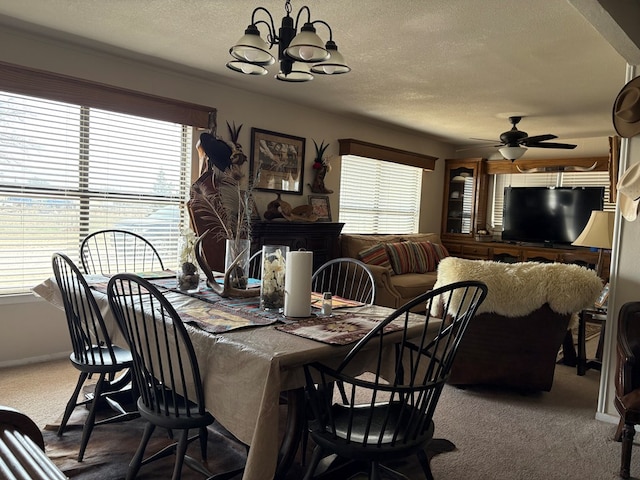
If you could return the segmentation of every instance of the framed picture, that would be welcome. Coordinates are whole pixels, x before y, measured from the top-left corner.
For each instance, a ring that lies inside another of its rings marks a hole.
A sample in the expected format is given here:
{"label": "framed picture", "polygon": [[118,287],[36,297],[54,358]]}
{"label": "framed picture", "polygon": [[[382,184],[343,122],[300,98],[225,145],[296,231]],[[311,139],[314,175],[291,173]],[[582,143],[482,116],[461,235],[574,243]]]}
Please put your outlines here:
{"label": "framed picture", "polygon": [[331,216],[330,205],[328,196],[320,195],[308,195],[309,203],[313,208],[313,213],[318,216],[318,221],[323,222],[332,222]]}
{"label": "framed picture", "polygon": [[609,294],[609,283],[607,283],[604,287],[599,296],[595,302],[595,306],[599,308],[603,308],[606,307]]}
{"label": "framed picture", "polygon": [[302,195],[303,181],[305,150],[305,142],[304,138],[258,129],[252,127],[251,139],[250,175],[253,181],[254,188],[258,190],[270,191]]}

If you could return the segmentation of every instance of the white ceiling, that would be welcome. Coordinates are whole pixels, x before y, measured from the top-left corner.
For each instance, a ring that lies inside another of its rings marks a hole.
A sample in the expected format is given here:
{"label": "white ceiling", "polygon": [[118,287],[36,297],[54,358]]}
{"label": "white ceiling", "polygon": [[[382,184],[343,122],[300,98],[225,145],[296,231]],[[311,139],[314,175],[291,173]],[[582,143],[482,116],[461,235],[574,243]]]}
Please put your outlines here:
{"label": "white ceiling", "polygon": [[[624,81],[626,62],[568,0],[377,0],[347,1],[308,1],[313,19],[322,19],[331,25],[334,40],[353,71],[347,75],[318,77],[311,82],[295,85],[274,80],[275,65],[262,77],[240,75],[226,68],[230,49],[250,22],[252,10],[259,5],[268,8],[278,24],[285,13],[283,0],[0,0],[0,25],[25,28],[41,33],[88,42],[106,50],[132,55],[209,75],[215,81],[336,112],[415,130],[460,147],[479,143],[471,138],[494,139],[510,127],[507,117],[514,114],[525,116],[518,127],[532,135],[551,133],[559,136],[558,142],[578,143],[578,150],[530,149],[526,156],[603,155],[609,148],[602,139],[615,134],[611,121],[611,106]],[[306,3],[292,0],[293,15]],[[464,152],[489,156],[495,149]],[[327,40],[327,30],[318,25],[318,35]]]}

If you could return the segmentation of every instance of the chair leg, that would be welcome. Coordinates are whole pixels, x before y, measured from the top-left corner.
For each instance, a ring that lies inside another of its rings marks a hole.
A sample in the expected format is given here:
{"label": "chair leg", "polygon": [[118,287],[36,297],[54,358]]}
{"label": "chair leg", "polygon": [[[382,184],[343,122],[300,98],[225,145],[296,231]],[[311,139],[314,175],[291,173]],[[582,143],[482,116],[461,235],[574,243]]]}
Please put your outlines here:
{"label": "chair leg", "polygon": [[189,431],[188,429],[184,429],[181,433],[176,449],[175,454],[176,456],[172,480],[180,480],[182,468],[188,445]]}
{"label": "chair leg", "polygon": [[613,438],[616,442],[620,442],[622,439],[622,434],[624,426],[624,419],[621,417],[619,421]]}
{"label": "chair leg", "polygon": [[102,392],[105,380],[105,374],[100,374],[100,375],[95,387],[94,394],[90,409],[89,414],[84,424],[80,447],[78,458],[78,462],[82,462],[86,448],[95,423],[96,411]]}
{"label": "chair leg", "polygon": [[313,451],[312,457],[310,461],[309,465],[305,473],[303,480],[312,480],[316,469],[322,458],[323,452],[322,448],[320,446],[316,446]]}
{"label": "chair leg", "polygon": [[624,479],[629,479],[630,475],[630,468],[633,440],[635,433],[635,429],[633,424],[625,423],[622,434],[622,451],[621,458],[620,477]]}
{"label": "chair leg", "polygon": [[140,468],[147,445],[151,436],[155,429],[155,425],[151,423],[147,423],[144,430],[143,435],[137,450],[129,465],[128,472],[127,470],[126,480],[134,480]]}
{"label": "chair leg", "polygon": [[424,450],[419,450],[417,453],[418,458],[421,465],[424,473],[427,480],[434,480],[434,478],[430,468],[430,463],[427,455]]}
{"label": "chair leg", "polygon": [[208,431],[207,427],[201,427],[199,430],[199,440],[200,444],[201,456],[202,460],[205,461],[207,460],[207,449],[208,435]]}
{"label": "chair leg", "polygon": [[69,419],[73,411],[77,405],[77,399],[81,389],[88,376],[87,372],[81,372],[78,379],[75,389],[66,406],[61,423],[58,429],[57,433],[58,437],[62,435]]}

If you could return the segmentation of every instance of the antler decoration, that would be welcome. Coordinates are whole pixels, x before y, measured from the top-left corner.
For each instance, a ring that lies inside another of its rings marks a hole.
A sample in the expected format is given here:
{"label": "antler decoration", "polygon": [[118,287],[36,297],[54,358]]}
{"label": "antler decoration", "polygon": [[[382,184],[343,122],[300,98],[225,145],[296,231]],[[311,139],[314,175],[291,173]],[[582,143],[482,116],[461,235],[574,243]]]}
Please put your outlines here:
{"label": "antler decoration", "polygon": [[218,284],[214,276],[211,268],[206,261],[202,247],[202,241],[213,231],[209,229],[202,234],[197,240],[194,248],[196,260],[207,278],[207,284],[212,290],[223,298],[230,297],[238,297],[245,298],[258,296],[261,290],[256,288],[248,289],[239,289],[231,286],[231,274],[239,263],[243,255],[239,255],[230,266],[225,273],[222,285]]}

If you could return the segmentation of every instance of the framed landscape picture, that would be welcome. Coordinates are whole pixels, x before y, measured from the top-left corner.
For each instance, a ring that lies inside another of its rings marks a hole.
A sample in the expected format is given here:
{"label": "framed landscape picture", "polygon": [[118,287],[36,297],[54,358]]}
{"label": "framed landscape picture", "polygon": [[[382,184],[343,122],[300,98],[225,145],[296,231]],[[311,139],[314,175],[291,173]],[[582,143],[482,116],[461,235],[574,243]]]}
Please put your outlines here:
{"label": "framed landscape picture", "polygon": [[252,128],[251,133],[250,175],[255,189],[260,190],[302,195],[305,151],[305,139],[285,134]]}
{"label": "framed landscape picture", "polygon": [[330,222],[332,221],[329,201],[329,197],[324,195],[309,195],[309,203],[313,209],[313,213],[318,216],[318,221],[323,222]]}

